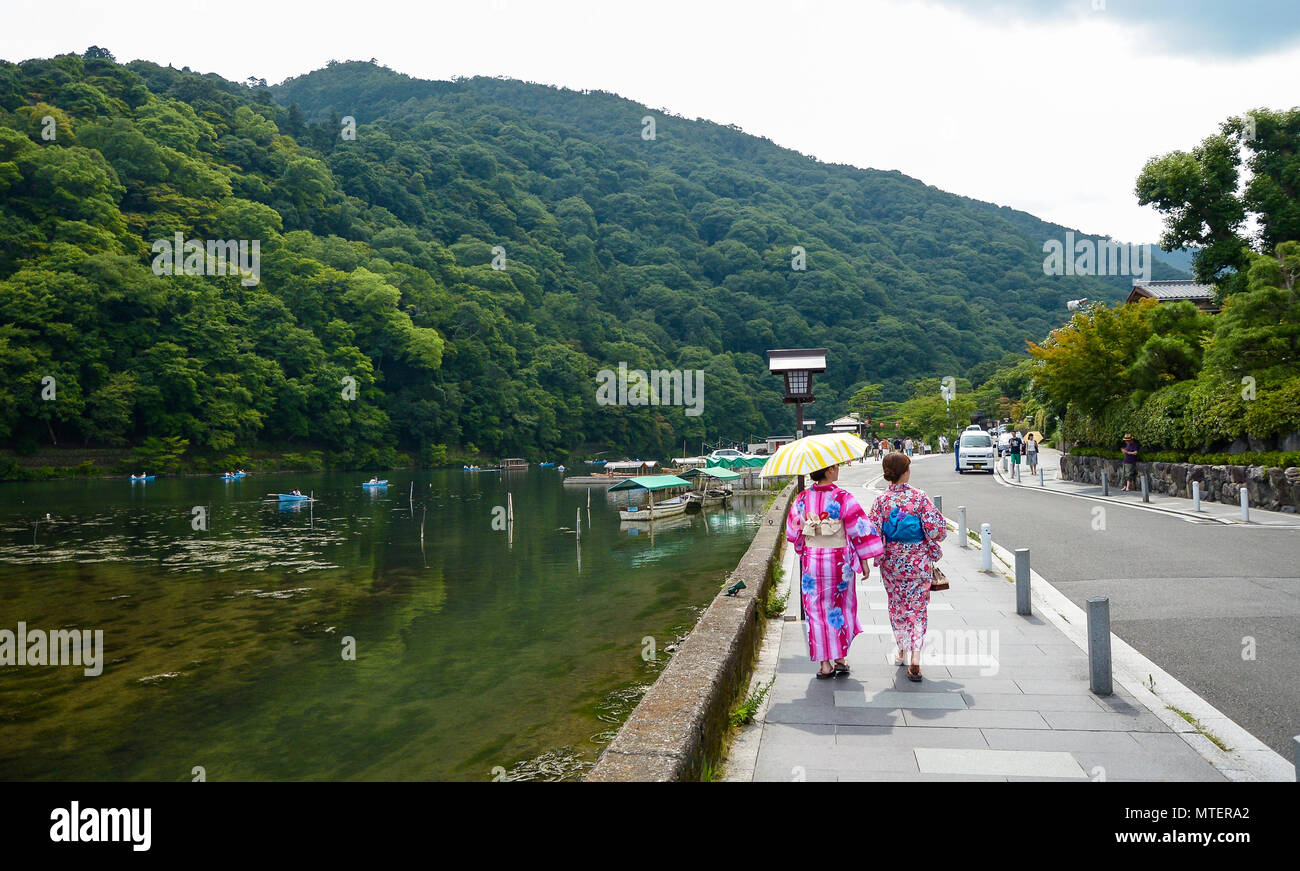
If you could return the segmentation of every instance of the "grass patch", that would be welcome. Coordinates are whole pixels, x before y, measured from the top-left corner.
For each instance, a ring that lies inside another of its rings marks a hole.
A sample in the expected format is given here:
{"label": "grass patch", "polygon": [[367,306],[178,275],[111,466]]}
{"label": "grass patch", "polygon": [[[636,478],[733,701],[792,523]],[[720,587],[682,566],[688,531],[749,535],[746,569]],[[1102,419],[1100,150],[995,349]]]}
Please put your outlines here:
{"label": "grass patch", "polygon": [[1227,746],[1224,742],[1212,733],[1205,729],[1195,717],[1184,711],[1172,705],[1167,705],[1167,709],[1172,711],[1181,717],[1199,733],[1216,745],[1220,749],[1225,752],[1230,752],[1231,748]]}
{"label": "grass patch", "polygon": [[774,683],[775,677],[750,691],[740,703],[731,710],[730,721],[733,726],[739,727],[752,723],[758,710]]}

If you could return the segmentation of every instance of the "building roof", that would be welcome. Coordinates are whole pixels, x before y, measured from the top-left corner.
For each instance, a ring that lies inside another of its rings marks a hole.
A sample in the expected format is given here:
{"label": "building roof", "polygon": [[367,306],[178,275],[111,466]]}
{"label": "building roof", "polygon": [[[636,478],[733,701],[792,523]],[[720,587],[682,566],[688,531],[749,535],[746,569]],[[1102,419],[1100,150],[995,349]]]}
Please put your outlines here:
{"label": "building roof", "polygon": [[1215,287],[1184,280],[1169,280],[1167,281],[1153,281],[1134,284],[1128,299],[1129,303],[1140,297],[1149,297],[1164,301],[1177,301],[1184,300],[1213,302]]}
{"label": "building roof", "polygon": [[853,415],[847,415],[830,422],[827,426],[832,427],[841,426],[856,427],[862,424],[862,421]]}

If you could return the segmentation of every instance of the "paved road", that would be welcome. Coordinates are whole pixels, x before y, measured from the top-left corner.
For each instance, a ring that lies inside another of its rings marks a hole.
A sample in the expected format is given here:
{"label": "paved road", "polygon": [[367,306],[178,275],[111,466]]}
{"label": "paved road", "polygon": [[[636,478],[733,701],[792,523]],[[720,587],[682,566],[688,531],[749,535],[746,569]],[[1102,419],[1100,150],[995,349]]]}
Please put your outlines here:
{"label": "paved road", "polygon": [[[1112,631],[1282,755],[1292,759],[1292,738],[1300,729],[1300,529],[1235,526],[1199,522],[1123,505],[1104,505],[1104,529],[1098,529],[1097,501],[1002,485],[993,475],[955,473],[952,454],[914,458],[911,483],[943,498],[945,513],[955,519],[957,506],[966,505],[968,525],[977,531],[982,522],[991,523],[994,541],[1008,548],[1030,547],[1033,568],[1082,608],[1088,596],[1107,595],[1111,600]],[[868,481],[879,474],[879,464],[870,462],[843,471],[845,481]],[[1255,659],[1242,658],[1248,639],[1254,639]]]}

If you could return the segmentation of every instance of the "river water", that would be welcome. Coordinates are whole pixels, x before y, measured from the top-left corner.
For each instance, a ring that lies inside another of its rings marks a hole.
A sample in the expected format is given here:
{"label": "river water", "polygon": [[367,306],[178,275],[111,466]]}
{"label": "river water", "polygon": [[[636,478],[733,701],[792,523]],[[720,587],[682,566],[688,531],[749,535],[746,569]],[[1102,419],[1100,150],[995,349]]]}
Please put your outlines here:
{"label": "river water", "polygon": [[[388,488],[366,492],[363,473],[280,475],[224,482],[216,478],[163,478],[147,484],[103,480],[0,484],[0,630],[103,630],[103,672],[92,677],[76,666],[0,665],[0,780],[411,780],[572,779],[582,775],[670,655],[665,649],[687,631],[749,544],[770,497],[735,497],[728,508],[656,522],[654,531],[619,521],[615,505],[627,499],[593,488],[588,524],[586,487],[563,487],[553,469],[508,473],[390,472]],[[267,500],[269,491],[314,492],[315,503],[287,507]],[[498,528],[510,491],[516,520],[509,531]],[[579,507],[584,513],[580,540],[574,528]]]}

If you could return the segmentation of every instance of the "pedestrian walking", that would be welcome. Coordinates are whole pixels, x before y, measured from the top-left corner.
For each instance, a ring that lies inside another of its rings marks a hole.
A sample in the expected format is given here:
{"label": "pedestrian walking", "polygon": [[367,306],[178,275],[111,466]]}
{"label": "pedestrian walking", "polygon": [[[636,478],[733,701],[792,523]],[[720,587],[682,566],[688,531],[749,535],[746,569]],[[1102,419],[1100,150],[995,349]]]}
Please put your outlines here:
{"label": "pedestrian walking", "polygon": [[913,456],[914,448],[914,443],[912,437],[907,437],[904,441],[904,450],[907,456],[909,457]]}
{"label": "pedestrian walking", "polygon": [[939,542],[946,538],[947,528],[942,515],[925,492],[910,485],[910,461],[904,454],[890,453],[882,461],[884,476],[889,485],[885,492],[878,496],[866,516],[884,540],[884,553],[876,561],[888,599],[888,613],[897,648],[892,660],[895,666],[908,666],[909,681],[922,681],[921,662],[923,645],[928,626],[928,608],[934,563],[943,555]]}
{"label": "pedestrian walking", "polygon": [[884,554],[883,544],[875,526],[868,520],[862,507],[851,494],[837,486],[838,464],[809,473],[813,485],[797,496],[787,517],[787,537],[799,555],[801,576],[800,587],[806,617],[810,660],[820,662],[819,679],[847,675],[850,670],[845,660],[853,640],[862,630],[857,617],[856,574],[869,575],[868,559]]}
{"label": "pedestrian walking", "polygon": [[903,443],[901,437],[895,437],[892,442],[893,450],[896,452],[902,452],[903,448]]}
{"label": "pedestrian walking", "polygon": [[1025,441],[1025,453],[1026,459],[1031,475],[1035,475],[1037,472],[1039,445],[1032,434],[1027,434]]}
{"label": "pedestrian walking", "polygon": [[[1023,443],[1018,433],[1013,431],[1012,436],[1008,443],[1008,451],[1010,455],[1010,461],[1013,466],[1020,466]],[[1012,474],[1014,475],[1016,470],[1013,467]]]}
{"label": "pedestrian walking", "polygon": [[1121,468],[1121,476],[1124,482],[1123,491],[1132,491],[1136,483],[1137,467],[1139,460],[1139,444],[1130,433],[1126,433],[1124,437],[1123,454],[1123,464]]}

